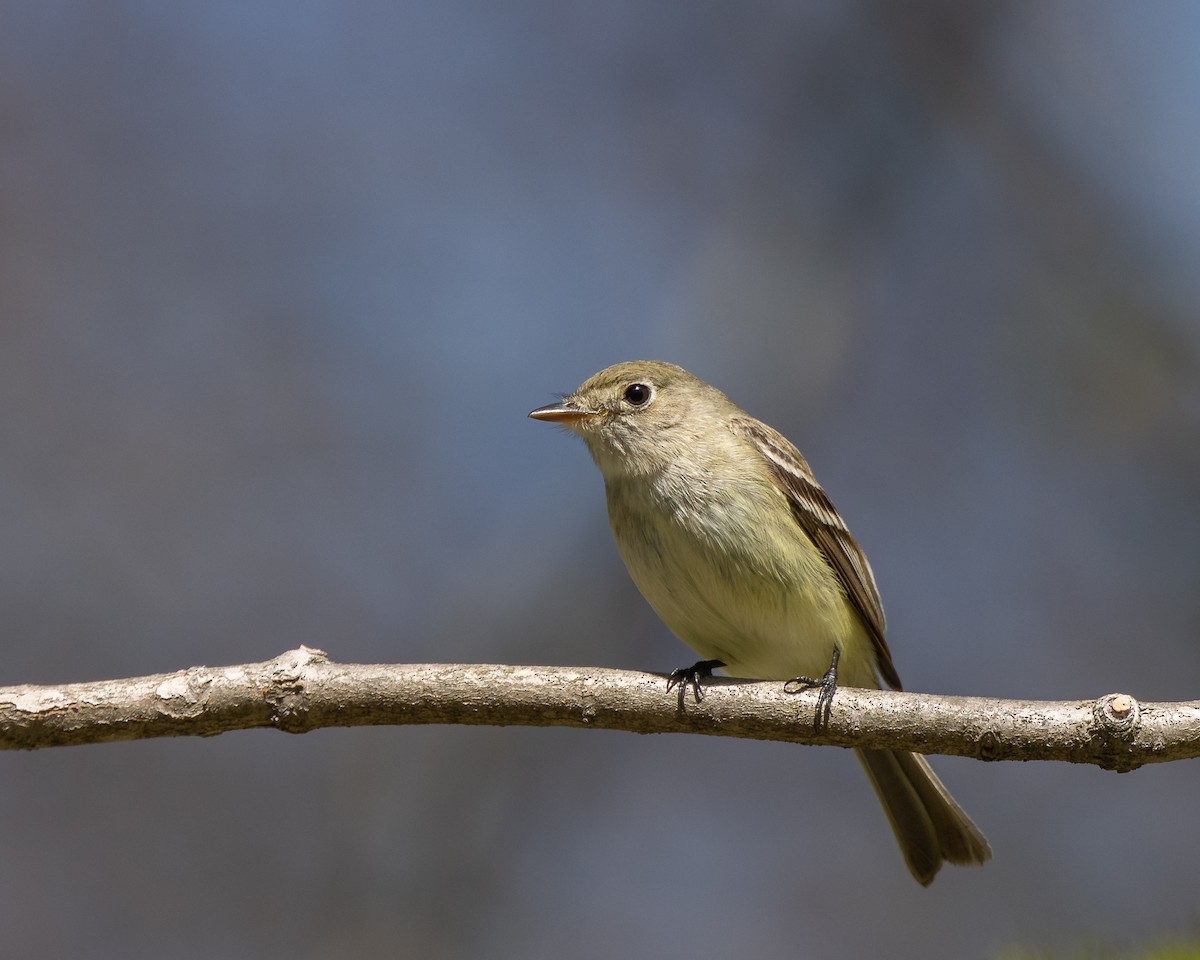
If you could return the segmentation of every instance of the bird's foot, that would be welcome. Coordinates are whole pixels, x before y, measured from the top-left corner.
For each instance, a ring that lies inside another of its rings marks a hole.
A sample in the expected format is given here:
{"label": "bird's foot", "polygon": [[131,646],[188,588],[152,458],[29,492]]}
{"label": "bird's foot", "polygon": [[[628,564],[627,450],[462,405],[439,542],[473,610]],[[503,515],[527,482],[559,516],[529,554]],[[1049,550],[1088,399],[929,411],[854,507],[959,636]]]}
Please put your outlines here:
{"label": "bird's foot", "polygon": [[840,649],[835,646],[830,665],[824,676],[818,679],[805,676],[796,677],[786,682],[783,689],[788,693],[796,693],[807,689],[820,688],[814,720],[814,731],[819,732],[828,726],[833,697],[837,688],[837,667],[840,657]]}
{"label": "bird's foot", "polygon": [[725,662],[718,660],[704,660],[696,663],[689,667],[674,669],[668,677],[668,692],[675,687],[679,686],[679,701],[682,708],[685,691],[689,685],[692,690],[695,702],[700,702],[703,698],[703,691],[700,682],[702,678],[710,678],[714,669],[725,666]]}

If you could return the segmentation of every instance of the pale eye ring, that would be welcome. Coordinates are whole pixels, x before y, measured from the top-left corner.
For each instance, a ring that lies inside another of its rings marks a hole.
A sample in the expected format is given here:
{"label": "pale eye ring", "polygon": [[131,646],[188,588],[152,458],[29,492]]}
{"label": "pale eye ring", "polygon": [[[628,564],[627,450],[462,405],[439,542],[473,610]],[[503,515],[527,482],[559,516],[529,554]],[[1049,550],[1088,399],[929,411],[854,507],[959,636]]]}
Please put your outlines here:
{"label": "pale eye ring", "polygon": [[624,392],[624,397],[627,402],[634,406],[643,406],[652,398],[652,391],[650,386],[639,382],[628,385]]}

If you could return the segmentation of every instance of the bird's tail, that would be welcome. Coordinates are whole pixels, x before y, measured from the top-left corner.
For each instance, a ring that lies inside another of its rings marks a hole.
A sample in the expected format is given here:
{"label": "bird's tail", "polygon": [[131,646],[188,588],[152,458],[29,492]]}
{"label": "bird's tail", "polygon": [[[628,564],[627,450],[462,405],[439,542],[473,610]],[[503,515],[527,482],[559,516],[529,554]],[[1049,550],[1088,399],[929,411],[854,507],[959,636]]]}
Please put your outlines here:
{"label": "bird's tail", "polygon": [[956,802],[923,757],[917,754],[876,750],[858,750],[858,755],[884,808],[910,871],[923,886],[932,882],[943,861],[958,864],[981,864],[991,858],[991,849],[984,835]]}

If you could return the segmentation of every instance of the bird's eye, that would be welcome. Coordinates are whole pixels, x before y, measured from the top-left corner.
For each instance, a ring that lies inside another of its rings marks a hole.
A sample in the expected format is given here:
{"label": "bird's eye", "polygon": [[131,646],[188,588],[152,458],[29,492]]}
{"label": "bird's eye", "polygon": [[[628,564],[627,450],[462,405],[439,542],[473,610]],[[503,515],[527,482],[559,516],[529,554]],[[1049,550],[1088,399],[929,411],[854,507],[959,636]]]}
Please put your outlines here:
{"label": "bird's eye", "polygon": [[635,406],[641,406],[645,404],[650,400],[652,393],[651,389],[648,385],[640,383],[632,383],[624,391],[624,398],[631,404]]}

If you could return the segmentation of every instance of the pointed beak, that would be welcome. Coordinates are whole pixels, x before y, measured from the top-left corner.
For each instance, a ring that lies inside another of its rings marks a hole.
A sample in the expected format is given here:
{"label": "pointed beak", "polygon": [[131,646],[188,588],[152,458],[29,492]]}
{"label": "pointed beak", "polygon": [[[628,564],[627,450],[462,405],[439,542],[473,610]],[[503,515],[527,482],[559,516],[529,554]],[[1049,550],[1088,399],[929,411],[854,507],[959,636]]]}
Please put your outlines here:
{"label": "pointed beak", "polygon": [[581,406],[571,398],[567,398],[560,402],[533,409],[528,415],[531,418],[541,421],[561,423],[568,426],[585,418],[596,415],[599,411]]}

